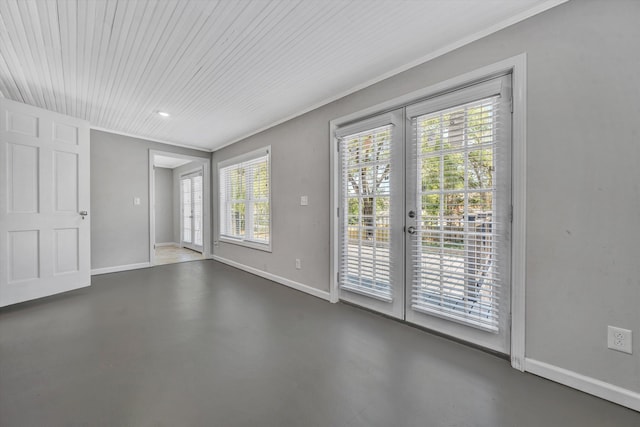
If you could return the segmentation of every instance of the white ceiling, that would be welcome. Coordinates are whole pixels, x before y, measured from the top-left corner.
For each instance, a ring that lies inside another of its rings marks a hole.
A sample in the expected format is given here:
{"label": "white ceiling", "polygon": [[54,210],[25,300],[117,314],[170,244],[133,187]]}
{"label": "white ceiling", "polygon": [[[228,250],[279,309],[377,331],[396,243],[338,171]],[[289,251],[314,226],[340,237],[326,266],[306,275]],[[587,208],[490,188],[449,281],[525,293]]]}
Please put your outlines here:
{"label": "white ceiling", "polygon": [[[8,98],[91,121],[94,127],[162,141],[214,150],[279,122],[295,116],[414,65],[563,2],[564,0],[228,0],[217,1],[183,0],[0,0],[0,91]],[[170,112],[170,118],[161,118],[156,111]]]}
{"label": "white ceiling", "polygon": [[154,160],[153,164],[157,167],[173,169],[191,162],[192,160],[182,158],[165,156],[154,154]]}

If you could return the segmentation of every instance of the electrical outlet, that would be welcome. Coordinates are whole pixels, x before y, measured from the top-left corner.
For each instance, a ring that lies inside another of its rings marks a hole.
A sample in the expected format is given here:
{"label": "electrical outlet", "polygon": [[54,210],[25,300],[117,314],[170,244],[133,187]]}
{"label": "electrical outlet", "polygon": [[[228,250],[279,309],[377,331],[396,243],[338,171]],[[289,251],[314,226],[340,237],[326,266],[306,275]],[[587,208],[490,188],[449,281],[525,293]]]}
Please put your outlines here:
{"label": "electrical outlet", "polygon": [[302,268],[301,265],[301,261],[300,259],[296,259],[295,262],[296,269],[300,270]]}
{"label": "electrical outlet", "polygon": [[626,353],[632,354],[632,330],[624,329],[612,326],[608,326],[608,348]]}
{"label": "electrical outlet", "polygon": [[134,197],[133,202],[133,204],[137,206],[141,204],[141,201],[139,197]]}

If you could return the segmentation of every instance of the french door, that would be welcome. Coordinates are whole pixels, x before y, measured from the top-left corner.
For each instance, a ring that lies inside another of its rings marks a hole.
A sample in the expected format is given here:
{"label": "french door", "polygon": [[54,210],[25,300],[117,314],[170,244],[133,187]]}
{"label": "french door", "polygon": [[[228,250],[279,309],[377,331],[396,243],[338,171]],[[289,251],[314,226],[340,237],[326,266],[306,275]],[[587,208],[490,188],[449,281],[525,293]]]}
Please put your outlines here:
{"label": "french door", "polygon": [[511,76],[503,76],[401,108],[397,110],[339,128],[337,132],[340,155],[340,226],[339,294],[341,299],[506,354],[510,352],[510,171],[511,117],[509,112]]}
{"label": "french door", "polygon": [[202,169],[196,172],[181,176],[180,180],[181,200],[181,245],[199,252],[203,252],[203,176]]}
{"label": "french door", "polygon": [[403,282],[404,272],[403,250],[404,244],[403,228],[404,196],[403,173],[403,110],[398,110],[338,129],[341,165],[340,242],[340,265],[339,278],[341,299],[376,310],[390,316],[402,318],[404,313],[404,287],[399,285]]}

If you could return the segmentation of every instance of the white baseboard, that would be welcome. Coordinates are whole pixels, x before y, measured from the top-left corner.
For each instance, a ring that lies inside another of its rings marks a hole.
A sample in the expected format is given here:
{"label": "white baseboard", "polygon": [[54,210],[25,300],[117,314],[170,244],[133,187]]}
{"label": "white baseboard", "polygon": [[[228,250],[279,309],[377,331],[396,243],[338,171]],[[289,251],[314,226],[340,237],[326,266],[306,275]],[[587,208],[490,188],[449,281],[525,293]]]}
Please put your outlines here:
{"label": "white baseboard", "polygon": [[640,412],[640,393],[635,392],[594,378],[585,376],[575,372],[529,358],[525,358],[525,370],[531,373],[601,398],[629,408]]}
{"label": "white baseboard", "polygon": [[171,246],[175,247],[179,247],[180,246],[179,243],[173,242],[166,242],[162,243],[155,243],[155,246],[158,247]]}
{"label": "white baseboard", "polygon": [[306,293],[325,300],[330,301],[330,296],[329,292],[320,290],[298,282],[293,281],[289,279],[245,265],[213,254],[213,259],[220,262],[272,281]]}
{"label": "white baseboard", "polygon": [[111,267],[100,268],[91,270],[91,275],[98,275],[117,272],[125,271],[143,268],[152,267],[151,263],[145,262],[146,263],[141,263],[124,265]]}

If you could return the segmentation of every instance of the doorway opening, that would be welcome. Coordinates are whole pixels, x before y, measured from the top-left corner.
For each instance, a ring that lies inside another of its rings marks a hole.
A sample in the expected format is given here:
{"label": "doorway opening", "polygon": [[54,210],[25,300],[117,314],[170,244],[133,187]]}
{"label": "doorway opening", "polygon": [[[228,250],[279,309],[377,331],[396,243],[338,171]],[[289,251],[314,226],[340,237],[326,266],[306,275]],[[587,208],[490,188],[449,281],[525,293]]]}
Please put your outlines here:
{"label": "doorway opening", "polygon": [[158,265],[206,259],[210,253],[210,204],[209,193],[210,171],[210,160],[202,158],[160,151],[149,150],[149,175],[151,202],[150,215],[150,260],[152,265]]}

